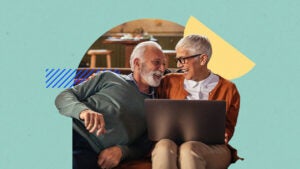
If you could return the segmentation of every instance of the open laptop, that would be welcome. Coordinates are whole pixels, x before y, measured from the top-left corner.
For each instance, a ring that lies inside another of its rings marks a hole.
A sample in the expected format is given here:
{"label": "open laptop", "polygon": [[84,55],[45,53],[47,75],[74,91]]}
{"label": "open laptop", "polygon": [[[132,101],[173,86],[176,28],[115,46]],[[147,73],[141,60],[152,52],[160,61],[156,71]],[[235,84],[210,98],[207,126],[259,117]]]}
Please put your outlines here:
{"label": "open laptop", "polygon": [[180,100],[158,99],[145,99],[145,110],[147,122],[148,130],[148,135],[150,140],[157,141],[161,139],[166,138],[170,139],[178,143],[182,142],[191,141],[200,141],[206,144],[224,144],[225,122],[226,102],[224,101],[193,100]]}

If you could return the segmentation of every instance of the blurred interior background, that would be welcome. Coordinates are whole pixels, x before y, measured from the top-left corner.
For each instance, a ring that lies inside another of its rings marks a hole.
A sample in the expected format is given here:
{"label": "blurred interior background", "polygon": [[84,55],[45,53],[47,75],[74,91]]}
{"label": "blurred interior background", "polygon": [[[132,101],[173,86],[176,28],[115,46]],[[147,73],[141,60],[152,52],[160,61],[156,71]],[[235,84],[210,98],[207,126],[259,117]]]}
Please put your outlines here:
{"label": "blurred interior background", "polygon": [[174,49],[176,44],[183,36],[184,27],[180,25],[173,22],[168,21],[159,19],[141,19],[124,23],[115,27],[108,31],[96,40],[90,47],[86,52],[81,61],[78,68],[105,68],[109,67],[113,69],[129,70],[128,57],[130,57],[131,52],[134,47],[139,43],[148,40],[152,40],[157,42],[161,45],[164,52],[167,56],[168,60],[168,68],[176,68],[175,58],[175,53]]}

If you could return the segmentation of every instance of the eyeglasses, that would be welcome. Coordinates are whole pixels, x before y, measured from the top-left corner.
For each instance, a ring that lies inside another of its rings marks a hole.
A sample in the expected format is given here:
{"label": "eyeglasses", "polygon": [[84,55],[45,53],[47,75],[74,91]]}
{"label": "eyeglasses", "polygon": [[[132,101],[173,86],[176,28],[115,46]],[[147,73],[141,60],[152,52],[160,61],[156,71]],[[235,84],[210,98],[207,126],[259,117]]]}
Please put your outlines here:
{"label": "eyeglasses", "polygon": [[183,56],[175,58],[176,59],[176,63],[180,62],[179,63],[181,64],[185,64],[187,59],[193,58],[199,56],[203,55],[201,54],[197,54],[189,56],[185,57],[181,57]]}

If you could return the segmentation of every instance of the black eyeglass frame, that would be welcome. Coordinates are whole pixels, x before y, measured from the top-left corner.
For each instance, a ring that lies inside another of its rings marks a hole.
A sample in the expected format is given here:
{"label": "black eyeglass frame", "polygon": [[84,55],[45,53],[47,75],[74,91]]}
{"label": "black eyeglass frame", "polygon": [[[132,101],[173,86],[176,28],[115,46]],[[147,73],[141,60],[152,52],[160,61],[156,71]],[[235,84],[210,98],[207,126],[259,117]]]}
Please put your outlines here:
{"label": "black eyeglass frame", "polygon": [[185,57],[181,57],[183,56],[174,58],[176,59],[176,63],[178,63],[178,60],[180,64],[182,64],[186,63],[186,60],[192,58],[203,55],[201,54],[196,54],[194,55],[189,56]]}

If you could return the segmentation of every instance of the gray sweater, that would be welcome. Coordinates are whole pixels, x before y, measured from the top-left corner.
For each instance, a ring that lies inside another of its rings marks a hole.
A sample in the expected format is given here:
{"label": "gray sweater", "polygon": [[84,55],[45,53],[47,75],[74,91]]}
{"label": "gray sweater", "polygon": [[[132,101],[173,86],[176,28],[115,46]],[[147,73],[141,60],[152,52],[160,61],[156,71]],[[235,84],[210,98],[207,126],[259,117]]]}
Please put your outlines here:
{"label": "gray sweater", "polygon": [[[122,150],[123,155],[122,159],[135,159],[143,155],[150,150],[152,143],[147,139],[145,115],[144,112],[144,98],[150,98],[151,96],[140,92],[137,87],[132,77],[132,74],[128,75],[121,75],[110,72],[104,72],[98,74],[91,79],[81,84],[69,89],[65,90],[58,95],[55,101],[56,106],[61,114],[68,116],[73,118],[73,128],[87,140],[95,151],[98,153],[104,149],[113,146],[119,146]],[[84,123],[79,117],[80,112],[86,109],[90,109],[103,114],[105,122],[106,133],[100,136],[97,136],[88,132],[85,128]]]}

